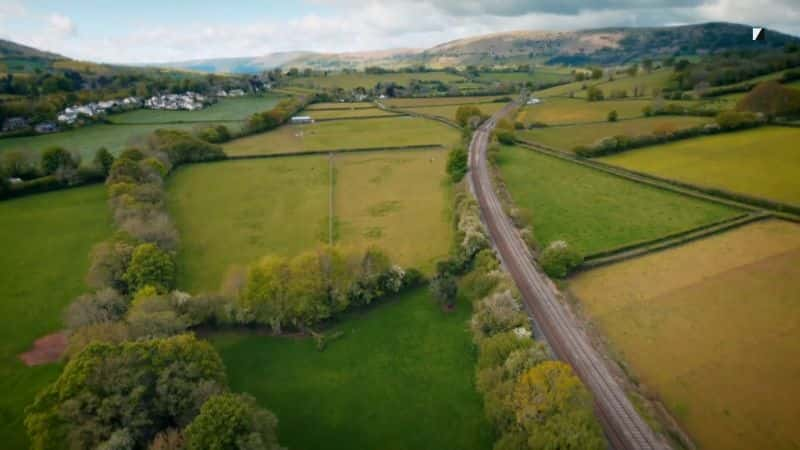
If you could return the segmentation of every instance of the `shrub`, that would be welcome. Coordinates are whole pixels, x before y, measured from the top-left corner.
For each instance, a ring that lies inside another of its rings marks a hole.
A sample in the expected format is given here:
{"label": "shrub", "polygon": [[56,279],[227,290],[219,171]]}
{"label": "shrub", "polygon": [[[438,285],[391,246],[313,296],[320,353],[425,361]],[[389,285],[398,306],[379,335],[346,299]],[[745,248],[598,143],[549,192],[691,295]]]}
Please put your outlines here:
{"label": "shrub", "polygon": [[177,130],[158,129],[151,135],[149,144],[153,150],[165,153],[173,165],[179,165],[185,163],[217,160],[224,159],[226,156],[221,147],[217,145],[206,142],[193,136],[189,132]]}
{"label": "shrub", "polygon": [[478,366],[479,370],[499,367],[503,365],[510,354],[516,350],[525,349],[533,346],[533,340],[529,338],[521,337],[511,331],[499,333],[480,341],[479,348]]}
{"label": "shrub", "polygon": [[610,122],[616,122],[618,119],[618,114],[616,110],[612,110],[608,113],[607,120]]}
{"label": "shrub", "polygon": [[82,295],[68,306],[65,316],[65,322],[68,328],[75,329],[89,325],[93,325],[106,322],[111,322],[119,320],[123,317],[128,307],[128,300],[112,288],[105,288],[94,293]]}
{"label": "shrub", "polygon": [[757,115],[751,112],[723,111],[716,116],[715,121],[720,128],[728,130],[738,129],[755,126],[763,122]]}
{"label": "shrub", "polygon": [[198,132],[198,137],[203,140],[210,143],[216,143],[214,144],[223,143],[229,141],[232,137],[229,129],[225,125],[219,124],[220,125],[211,126],[203,129]]}
{"label": "shrub", "polygon": [[499,143],[506,145],[512,145],[516,142],[515,136],[513,131],[507,130],[496,130],[495,135]]}
{"label": "shrub", "polygon": [[562,278],[566,276],[581,264],[583,260],[582,256],[565,241],[559,240],[550,243],[541,254],[539,259],[543,269],[549,276],[556,278]]}
{"label": "shrub", "polygon": [[115,158],[105,147],[101,147],[95,154],[93,162],[96,168],[101,171],[104,176],[108,175],[114,162]]}
{"label": "shrub", "polygon": [[118,233],[111,239],[95,245],[90,252],[90,267],[86,279],[87,284],[97,290],[109,287],[124,293],[128,292],[127,285],[124,279],[124,275],[127,269],[135,247],[135,242],[127,235]]}
{"label": "shrub", "polygon": [[435,300],[439,302],[441,306],[448,309],[454,307],[458,291],[458,286],[455,277],[450,273],[444,272],[446,273],[437,273],[430,282],[430,290]]}
{"label": "shrub", "polygon": [[187,450],[228,450],[241,449],[278,450],[282,448],[278,445],[277,436],[277,419],[272,413],[259,407],[254,398],[248,395],[226,393],[214,396],[208,399],[203,405],[199,413],[186,429]]}
{"label": "shrub", "polygon": [[522,311],[522,306],[516,298],[515,299],[509,290],[495,293],[483,298],[476,303],[474,312],[471,321],[471,326],[474,336],[479,340],[498,333],[509,331],[515,328],[528,326],[528,316]]}
{"label": "shrub", "polygon": [[174,286],[175,276],[175,264],[171,255],[165,252],[154,244],[148,243],[138,245],[133,252],[130,263],[123,277],[128,286],[131,291],[136,291],[147,285],[155,287],[160,292],[167,292]]}
{"label": "shrub", "polygon": [[480,123],[484,119],[484,115],[478,107],[470,105],[462,105],[457,108],[455,115],[455,120],[458,125],[462,127],[466,127],[470,123],[470,119],[475,117],[480,118]]}
{"label": "shrub", "polygon": [[594,101],[600,101],[604,99],[604,95],[602,90],[599,88],[594,86],[590,86],[587,90],[587,100],[591,102]]}

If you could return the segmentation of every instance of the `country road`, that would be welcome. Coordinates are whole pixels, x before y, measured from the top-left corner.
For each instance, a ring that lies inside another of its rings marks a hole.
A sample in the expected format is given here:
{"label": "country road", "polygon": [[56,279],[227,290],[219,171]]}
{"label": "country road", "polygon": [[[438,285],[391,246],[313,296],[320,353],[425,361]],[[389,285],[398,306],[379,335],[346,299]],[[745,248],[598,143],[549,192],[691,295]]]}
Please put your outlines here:
{"label": "country road", "polygon": [[593,394],[596,410],[612,448],[619,450],[669,449],[668,445],[657,436],[638,414],[619,383],[614,377],[603,359],[590,343],[588,337],[568,308],[558,299],[555,289],[547,278],[536,266],[531,253],[506,215],[493,188],[487,160],[488,141],[496,122],[517,105],[511,103],[488,119],[473,135],[469,150],[470,184],[473,192],[479,203],[483,220],[506,268],[510,273],[520,291],[527,310],[532,316],[558,358],[570,363],[578,375]]}

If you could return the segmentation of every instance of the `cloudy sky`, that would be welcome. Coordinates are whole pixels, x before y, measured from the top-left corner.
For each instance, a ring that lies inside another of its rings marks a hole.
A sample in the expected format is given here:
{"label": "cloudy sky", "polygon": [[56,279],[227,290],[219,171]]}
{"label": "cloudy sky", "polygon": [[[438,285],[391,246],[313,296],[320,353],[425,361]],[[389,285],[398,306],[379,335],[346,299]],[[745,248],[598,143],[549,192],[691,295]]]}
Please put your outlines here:
{"label": "cloudy sky", "polygon": [[752,24],[800,35],[800,0],[378,0],[235,0],[210,2],[149,0],[124,1],[90,0],[0,0],[0,37],[84,60],[125,63],[156,62],[218,57],[254,56],[276,51],[303,50],[338,52],[404,47],[422,48],[465,36],[520,29],[563,30],[611,26],[645,26],[724,21]]}

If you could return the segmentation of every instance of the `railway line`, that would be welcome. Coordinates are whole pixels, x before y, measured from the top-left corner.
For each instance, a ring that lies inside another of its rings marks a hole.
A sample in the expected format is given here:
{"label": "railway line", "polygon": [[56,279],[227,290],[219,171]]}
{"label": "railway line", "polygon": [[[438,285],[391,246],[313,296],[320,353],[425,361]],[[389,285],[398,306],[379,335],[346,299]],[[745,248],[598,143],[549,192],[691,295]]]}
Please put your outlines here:
{"label": "railway line", "polygon": [[469,150],[470,186],[479,204],[483,220],[505,266],[518,286],[527,310],[533,317],[557,357],[569,363],[593,395],[597,412],[611,447],[618,450],[632,450],[669,449],[668,445],[655,434],[634,408],[623,388],[613,375],[600,355],[590,343],[588,337],[568,308],[558,299],[554,288],[545,275],[536,267],[532,254],[505,213],[492,185],[487,159],[487,148],[491,132],[497,121],[514,108],[515,104],[511,103],[487,120],[473,135]]}

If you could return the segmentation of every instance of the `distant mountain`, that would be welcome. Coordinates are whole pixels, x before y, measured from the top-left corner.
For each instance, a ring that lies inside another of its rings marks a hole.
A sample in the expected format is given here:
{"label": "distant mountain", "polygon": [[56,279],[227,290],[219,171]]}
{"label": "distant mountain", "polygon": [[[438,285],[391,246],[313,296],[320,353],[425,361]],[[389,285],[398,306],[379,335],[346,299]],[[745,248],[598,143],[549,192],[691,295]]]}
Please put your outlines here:
{"label": "distant mountain", "polygon": [[319,70],[358,69],[374,65],[390,68],[421,64],[436,68],[472,65],[495,64],[543,63],[577,65],[596,64],[622,64],[635,60],[673,55],[699,55],[734,49],[759,48],[779,48],[791,41],[800,42],[799,38],[771,30],[766,30],[766,41],[752,41],[752,26],[732,23],[707,23],[702,24],[668,27],[632,28],[621,27],[560,32],[528,31],[514,31],[478,36],[447,42],[425,50],[411,49],[397,49],[373,52],[341,53],[293,52],[275,53],[259,57],[214,59],[209,60],[159,64],[159,66],[214,72],[254,73],[278,67],[314,68]]}
{"label": "distant mountain", "polygon": [[44,59],[66,59],[62,56],[57,54],[39,50],[35,48],[16,43],[11,41],[0,39],[0,59],[22,58],[25,59],[31,58]]}

